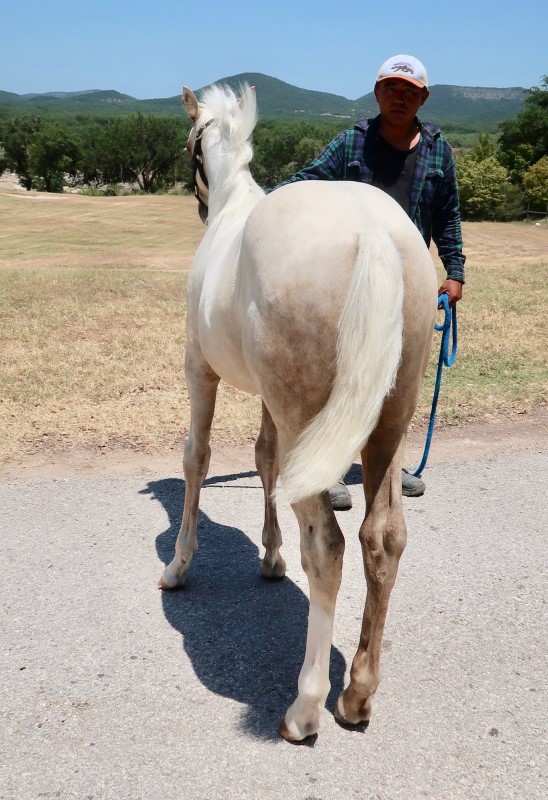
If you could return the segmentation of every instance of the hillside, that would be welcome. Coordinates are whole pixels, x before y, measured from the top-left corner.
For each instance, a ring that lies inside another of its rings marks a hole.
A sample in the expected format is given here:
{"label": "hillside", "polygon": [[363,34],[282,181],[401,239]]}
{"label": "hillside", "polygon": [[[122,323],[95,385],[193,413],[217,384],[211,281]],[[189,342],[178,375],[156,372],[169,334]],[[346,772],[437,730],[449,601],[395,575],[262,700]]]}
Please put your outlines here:
{"label": "hillside", "polygon": [[31,114],[38,115],[45,113],[84,113],[88,112],[109,114],[115,110],[120,110],[124,113],[134,113],[141,110],[141,105],[149,101],[140,101],[132,97],[113,90],[87,90],[78,92],[52,92],[40,94],[35,93],[20,95],[0,90],[0,112],[4,117],[6,111],[12,116]]}
{"label": "hillside", "polygon": [[[333,118],[353,119],[378,113],[374,95],[370,92],[355,100],[333,94],[299,88],[275,78],[259,73],[243,73],[219,79],[218,83],[225,83],[236,89],[244,82],[256,86],[260,116],[264,118],[319,120]],[[113,90],[87,90],[79,92],[56,92],[20,95],[0,90],[0,118],[26,115],[57,116],[69,114],[110,116],[134,113],[172,115],[181,113],[180,96],[140,100]],[[498,123],[516,114],[522,106],[525,90],[519,87],[506,88],[466,87],[439,84],[432,86],[425,117],[437,123],[455,123],[464,129],[481,130],[496,129]],[[198,94],[206,87],[200,87]]]}

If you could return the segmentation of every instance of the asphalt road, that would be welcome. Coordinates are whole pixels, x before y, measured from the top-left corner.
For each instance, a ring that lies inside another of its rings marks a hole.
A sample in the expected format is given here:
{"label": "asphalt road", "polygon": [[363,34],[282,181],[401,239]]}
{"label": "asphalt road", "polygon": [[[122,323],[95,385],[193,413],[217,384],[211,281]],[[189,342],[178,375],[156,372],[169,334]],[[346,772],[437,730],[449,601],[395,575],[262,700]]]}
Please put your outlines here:
{"label": "asphalt road", "polygon": [[1,628],[0,798],[22,800],[40,798],[198,800],[321,800],[363,798],[375,800],[543,799],[547,797],[546,600],[548,453],[534,452],[432,465],[426,472],[427,492],[422,498],[405,500],[409,539],[389,612],[383,649],[384,679],[378,691],[371,724],[365,733],[343,731],[331,714],[357,643],[365,591],[357,535],[364,502],[354,469],[349,479],[356,506],[337,515],[348,542],[336,620],[331,665],[332,690],[315,747],[291,746],[276,737],[276,726],[293,697],[304,647],[307,608],[306,581],[299,562],[297,527],[289,508],[280,508],[289,576],[282,582],[269,584],[259,578],[262,492],[255,472],[212,476],[203,490],[199,525],[200,545],[186,590],[166,595],[155,588],[164,562],[171,558],[185,484],[175,475],[0,482],[2,580],[0,584]]}

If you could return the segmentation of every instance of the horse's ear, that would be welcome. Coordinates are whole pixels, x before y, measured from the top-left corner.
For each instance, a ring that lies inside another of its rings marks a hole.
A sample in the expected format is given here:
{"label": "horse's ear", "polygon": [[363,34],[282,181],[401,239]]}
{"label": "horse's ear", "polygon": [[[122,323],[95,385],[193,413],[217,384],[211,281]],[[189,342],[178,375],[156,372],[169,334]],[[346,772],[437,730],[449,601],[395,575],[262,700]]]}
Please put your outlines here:
{"label": "horse's ear", "polygon": [[254,86],[250,86],[252,87],[247,87],[246,91],[242,95],[239,100],[239,105],[240,109],[242,109],[246,99],[248,95],[255,95],[256,91],[256,87]]}
{"label": "horse's ear", "polygon": [[183,101],[183,105],[189,117],[194,124],[199,114],[199,108],[197,99],[194,94],[188,87],[184,86],[183,89],[183,93],[182,97]]}

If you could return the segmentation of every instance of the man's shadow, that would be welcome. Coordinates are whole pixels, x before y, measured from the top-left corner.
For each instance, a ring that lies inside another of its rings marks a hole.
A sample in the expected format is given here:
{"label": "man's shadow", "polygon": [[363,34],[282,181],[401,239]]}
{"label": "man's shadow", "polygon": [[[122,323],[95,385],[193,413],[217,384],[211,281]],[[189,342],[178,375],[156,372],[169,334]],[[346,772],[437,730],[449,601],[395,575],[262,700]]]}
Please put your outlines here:
{"label": "man's shadow", "polygon": [[[235,700],[245,705],[241,726],[246,733],[264,739],[275,739],[277,727],[287,708],[296,697],[298,677],[305,651],[308,609],[308,598],[291,580],[267,581],[260,576],[259,550],[241,530],[214,522],[200,510],[198,520],[199,549],[191,565],[187,587],[180,591],[161,593],[164,615],[171,625],[182,634],[184,648],[200,681],[212,692]],[[156,544],[159,557],[166,564],[171,561],[180,524],[184,497],[184,480],[165,479],[150,482],[141,494],[150,494],[163,505],[168,515],[169,528],[158,535]],[[341,653],[332,647],[330,672],[331,690],[326,705],[332,711],[343,686],[346,663]],[[204,485],[213,485],[257,474],[251,472],[209,478]],[[262,528],[262,489],[256,524]],[[235,486],[225,490],[238,492],[240,487]]]}

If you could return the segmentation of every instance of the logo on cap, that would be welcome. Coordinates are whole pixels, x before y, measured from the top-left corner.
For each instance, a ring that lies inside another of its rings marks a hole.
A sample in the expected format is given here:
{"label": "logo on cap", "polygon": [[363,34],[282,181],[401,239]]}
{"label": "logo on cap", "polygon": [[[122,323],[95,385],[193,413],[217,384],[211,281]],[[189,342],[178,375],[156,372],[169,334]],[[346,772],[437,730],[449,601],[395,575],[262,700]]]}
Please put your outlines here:
{"label": "logo on cap", "polygon": [[396,63],[390,68],[394,72],[402,72],[414,74],[414,70],[409,64],[405,63]]}

